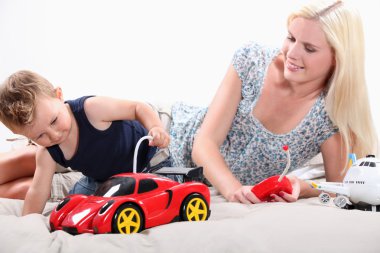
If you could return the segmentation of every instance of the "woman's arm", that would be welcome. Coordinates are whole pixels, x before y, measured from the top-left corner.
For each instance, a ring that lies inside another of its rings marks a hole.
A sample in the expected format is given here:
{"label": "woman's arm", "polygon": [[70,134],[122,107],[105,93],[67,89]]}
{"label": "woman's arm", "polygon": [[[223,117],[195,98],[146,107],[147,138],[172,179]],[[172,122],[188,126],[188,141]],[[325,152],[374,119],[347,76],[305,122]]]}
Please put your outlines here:
{"label": "woman's arm", "polygon": [[[348,158],[348,154],[346,154],[344,146],[343,141],[340,134],[336,133],[325,141],[321,146],[321,150],[325,172],[326,181],[331,182],[342,182],[346,172],[345,168]],[[320,191],[313,188],[307,183],[301,180],[301,186],[300,197],[306,198],[309,197],[314,197],[319,195]]]}
{"label": "woman's arm", "polygon": [[325,171],[326,181],[335,182],[342,182],[346,171],[345,167],[348,160],[348,155],[345,150],[346,150],[344,146],[342,137],[338,132],[325,141],[322,145],[321,148]]}
{"label": "woman's arm", "polygon": [[231,64],[212,102],[209,107],[204,120],[195,138],[192,153],[192,157],[195,163],[203,167],[205,176],[214,187],[226,198],[230,201],[239,201],[244,203],[259,202],[255,196],[250,191],[250,189],[242,187],[241,183],[237,180],[228,167],[223,157],[220,152],[220,147],[224,141],[230,129],[240,101],[241,101],[241,80]]}

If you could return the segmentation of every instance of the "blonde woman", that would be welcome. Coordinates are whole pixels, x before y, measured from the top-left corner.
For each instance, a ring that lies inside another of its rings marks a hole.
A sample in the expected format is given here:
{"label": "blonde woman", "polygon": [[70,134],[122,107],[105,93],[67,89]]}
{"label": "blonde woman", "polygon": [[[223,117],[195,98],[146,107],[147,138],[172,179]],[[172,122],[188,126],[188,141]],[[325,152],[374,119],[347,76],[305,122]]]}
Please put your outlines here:
{"label": "blonde woman", "polygon": [[[244,203],[256,203],[261,201],[250,191],[253,185],[270,176],[281,173],[285,166],[286,156],[281,147],[288,144],[292,157],[291,170],[301,166],[317,154],[322,153],[327,181],[341,181],[344,177],[348,154],[354,152],[360,157],[374,153],[377,140],[371,117],[364,74],[364,43],[362,23],[358,13],[342,1],[319,1],[307,5],[290,15],[287,24],[288,32],[281,49],[270,48],[257,43],[249,43],[236,51],[231,64],[213,100],[207,110],[178,104],[173,107],[173,121],[171,131],[172,142],[170,146],[174,166],[191,166],[193,162],[204,167],[204,173],[209,182],[228,200]],[[296,177],[290,177],[293,187],[293,194],[281,192],[277,195],[271,195],[271,200],[292,202],[301,197],[317,196],[318,192]]]}

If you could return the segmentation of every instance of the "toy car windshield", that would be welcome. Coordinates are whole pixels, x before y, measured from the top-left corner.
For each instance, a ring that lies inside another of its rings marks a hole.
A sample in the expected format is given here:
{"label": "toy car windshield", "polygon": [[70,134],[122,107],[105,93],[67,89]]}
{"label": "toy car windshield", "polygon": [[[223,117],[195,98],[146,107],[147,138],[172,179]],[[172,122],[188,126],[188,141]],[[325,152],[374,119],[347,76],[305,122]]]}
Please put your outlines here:
{"label": "toy car windshield", "polygon": [[94,196],[98,196],[111,197],[127,195],[132,194],[134,191],[136,183],[135,179],[131,177],[114,177],[107,180],[99,186],[99,187],[94,194]]}

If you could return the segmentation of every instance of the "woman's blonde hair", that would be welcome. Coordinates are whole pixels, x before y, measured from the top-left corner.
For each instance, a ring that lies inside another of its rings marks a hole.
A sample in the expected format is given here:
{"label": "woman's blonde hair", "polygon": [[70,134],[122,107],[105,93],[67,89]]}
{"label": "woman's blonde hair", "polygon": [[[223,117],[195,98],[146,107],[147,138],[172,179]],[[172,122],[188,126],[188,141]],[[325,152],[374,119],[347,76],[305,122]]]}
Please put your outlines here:
{"label": "woman's blonde hair", "polygon": [[33,72],[27,70],[23,70],[15,73],[8,77],[0,87],[0,121],[10,129],[21,128],[33,122],[37,96],[43,95],[49,97],[55,97],[56,93],[52,84],[47,80],[41,76]]}
{"label": "woman's blonde hair", "polygon": [[377,153],[377,138],[374,127],[369,103],[365,77],[364,36],[361,18],[358,12],[346,3],[342,1],[323,1],[319,0],[311,3],[292,13],[288,18],[288,26],[293,19],[300,17],[319,21],[326,37],[335,54],[335,68],[327,84],[326,109],[332,121],[338,128],[345,145],[346,153],[354,153],[359,157]]}

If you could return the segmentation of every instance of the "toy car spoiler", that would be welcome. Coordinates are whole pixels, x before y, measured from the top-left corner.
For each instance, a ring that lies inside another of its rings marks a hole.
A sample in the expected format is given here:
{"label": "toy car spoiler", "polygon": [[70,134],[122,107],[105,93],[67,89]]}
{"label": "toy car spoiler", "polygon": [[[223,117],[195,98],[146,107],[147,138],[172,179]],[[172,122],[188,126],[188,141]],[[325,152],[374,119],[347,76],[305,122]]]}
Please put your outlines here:
{"label": "toy car spoiler", "polygon": [[153,172],[155,173],[153,174],[166,175],[179,175],[183,176],[184,182],[191,181],[202,181],[203,179],[203,167],[188,168],[178,167],[163,167]]}

